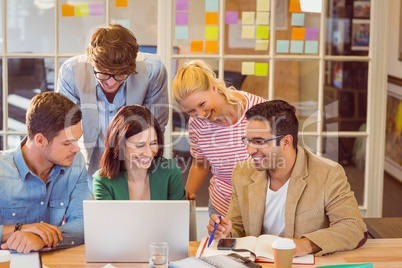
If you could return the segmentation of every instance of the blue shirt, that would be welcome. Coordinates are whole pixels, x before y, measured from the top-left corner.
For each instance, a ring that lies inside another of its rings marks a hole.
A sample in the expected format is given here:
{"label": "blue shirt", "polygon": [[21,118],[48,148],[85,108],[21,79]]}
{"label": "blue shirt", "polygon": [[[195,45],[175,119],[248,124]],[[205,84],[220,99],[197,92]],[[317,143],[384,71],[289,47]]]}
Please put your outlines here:
{"label": "blue shirt", "polygon": [[[75,246],[84,243],[83,206],[83,200],[93,199],[87,186],[87,174],[84,159],[81,153],[77,153],[71,166],[65,167],[54,165],[45,183],[29,169],[24,160],[21,149],[25,142],[24,140],[19,147],[15,149],[0,152],[0,240],[2,237],[3,229],[3,225],[14,225],[18,223],[24,224],[45,222],[53,225],[58,226],[63,235],[63,239],[56,248],[65,248]],[[65,216],[66,223],[62,224]]]}

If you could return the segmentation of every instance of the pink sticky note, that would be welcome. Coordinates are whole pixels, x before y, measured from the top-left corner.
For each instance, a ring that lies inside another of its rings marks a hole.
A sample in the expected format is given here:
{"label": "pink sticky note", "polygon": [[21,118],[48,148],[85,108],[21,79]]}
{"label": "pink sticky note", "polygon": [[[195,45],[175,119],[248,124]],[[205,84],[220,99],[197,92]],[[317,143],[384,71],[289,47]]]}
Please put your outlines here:
{"label": "pink sticky note", "polygon": [[225,18],[225,23],[228,24],[238,24],[238,11],[226,11]]}
{"label": "pink sticky note", "polygon": [[188,25],[188,13],[186,12],[176,12],[176,25]]}
{"label": "pink sticky note", "polygon": [[319,28],[306,28],[305,39],[306,40],[318,40]]}
{"label": "pink sticky note", "polygon": [[189,1],[187,0],[176,0],[176,10],[181,10],[188,11],[189,3]]}
{"label": "pink sticky note", "polygon": [[90,3],[89,6],[89,15],[92,16],[102,16],[104,14],[103,3]]}

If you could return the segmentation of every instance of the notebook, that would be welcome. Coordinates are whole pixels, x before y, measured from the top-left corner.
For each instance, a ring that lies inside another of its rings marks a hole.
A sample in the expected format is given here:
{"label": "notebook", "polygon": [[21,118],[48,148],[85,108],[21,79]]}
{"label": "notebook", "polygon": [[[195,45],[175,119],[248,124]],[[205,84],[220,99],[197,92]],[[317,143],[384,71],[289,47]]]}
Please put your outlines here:
{"label": "notebook", "polygon": [[83,205],[84,211],[85,251],[85,256],[86,262],[149,262],[149,244],[152,242],[167,242],[169,246],[169,261],[174,261],[188,257],[189,237],[189,201],[128,201],[106,200],[85,200]]}

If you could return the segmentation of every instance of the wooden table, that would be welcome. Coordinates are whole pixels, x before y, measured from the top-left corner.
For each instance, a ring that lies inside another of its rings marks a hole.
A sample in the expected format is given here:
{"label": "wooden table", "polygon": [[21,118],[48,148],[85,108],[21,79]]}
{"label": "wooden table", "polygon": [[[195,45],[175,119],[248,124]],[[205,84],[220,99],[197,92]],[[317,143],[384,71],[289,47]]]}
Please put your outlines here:
{"label": "wooden table", "polygon": [[[328,256],[316,257],[316,265],[293,265],[293,268],[304,268],[317,267],[325,265],[346,264],[365,263],[370,262],[374,263],[374,267],[378,268],[389,267],[402,267],[402,238],[396,239],[371,239],[362,247],[353,251],[339,252]],[[80,267],[78,268],[95,267],[100,268],[106,265],[108,263],[85,263],[85,247],[82,245],[77,247],[68,249],[42,253],[42,260],[43,264],[51,268],[59,268]],[[112,265],[119,268],[132,267],[142,267],[147,268],[149,267],[148,263],[112,263]],[[189,253],[190,257],[195,255],[200,242],[190,242]],[[260,263],[264,267],[273,267],[273,264]]]}
{"label": "wooden table", "polygon": [[369,238],[402,238],[402,217],[391,217],[387,218],[363,218],[366,223],[368,228],[369,234]]}

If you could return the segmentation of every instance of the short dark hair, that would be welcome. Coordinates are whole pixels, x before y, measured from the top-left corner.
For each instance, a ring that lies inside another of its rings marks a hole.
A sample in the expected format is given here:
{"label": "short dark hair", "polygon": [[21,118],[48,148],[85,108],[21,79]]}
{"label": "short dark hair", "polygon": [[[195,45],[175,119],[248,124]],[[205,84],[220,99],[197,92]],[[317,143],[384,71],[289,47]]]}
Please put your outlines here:
{"label": "short dark hair", "polygon": [[35,135],[41,133],[46,138],[49,143],[64,129],[75,125],[81,121],[82,117],[82,113],[79,107],[72,101],[62,94],[53,92],[44,92],[33,97],[27,110],[26,117],[26,121],[28,136],[29,139],[33,139]]}
{"label": "short dark hair", "polygon": [[[295,114],[295,107],[283,100],[273,100],[271,101],[267,101],[263,103],[258,104],[250,108],[246,113],[246,117],[248,121],[256,120],[269,122],[272,132],[275,136],[286,135],[290,134],[293,138],[293,145],[294,149],[297,149],[298,139],[298,131],[299,123],[297,118]],[[277,143],[279,146],[280,141],[278,138]]]}
{"label": "short dark hair", "polygon": [[150,168],[151,169],[159,162],[163,154],[163,134],[160,125],[150,111],[146,107],[138,105],[130,105],[128,106],[123,106],[114,117],[107,130],[105,145],[105,149],[100,162],[101,169],[99,175],[103,177],[113,178],[118,176],[120,172],[125,171],[124,163],[125,143],[127,139],[151,127],[155,129],[158,141],[158,152],[155,157]]}

